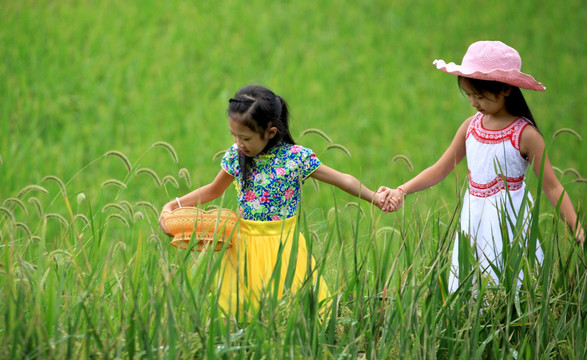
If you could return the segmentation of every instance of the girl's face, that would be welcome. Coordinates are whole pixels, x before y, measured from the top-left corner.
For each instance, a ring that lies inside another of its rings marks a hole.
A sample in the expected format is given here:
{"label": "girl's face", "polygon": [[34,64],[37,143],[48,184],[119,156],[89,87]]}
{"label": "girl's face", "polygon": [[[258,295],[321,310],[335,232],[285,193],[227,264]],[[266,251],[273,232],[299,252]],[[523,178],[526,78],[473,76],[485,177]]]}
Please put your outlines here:
{"label": "girl's face", "polygon": [[505,99],[507,95],[509,95],[510,90],[504,90],[497,94],[494,94],[489,92],[483,93],[479,93],[465,80],[462,84],[462,88],[466,95],[471,105],[484,115],[499,116],[508,114],[505,105]]}
{"label": "girl's face", "polygon": [[274,137],[277,132],[277,128],[269,126],[263,133],[260,133],[249,128],[249,127],[238,122],[229,117],[229,128],[234,140],[238,147],[246,156],[251,157],[258,155],[266,146],[270,139]]}

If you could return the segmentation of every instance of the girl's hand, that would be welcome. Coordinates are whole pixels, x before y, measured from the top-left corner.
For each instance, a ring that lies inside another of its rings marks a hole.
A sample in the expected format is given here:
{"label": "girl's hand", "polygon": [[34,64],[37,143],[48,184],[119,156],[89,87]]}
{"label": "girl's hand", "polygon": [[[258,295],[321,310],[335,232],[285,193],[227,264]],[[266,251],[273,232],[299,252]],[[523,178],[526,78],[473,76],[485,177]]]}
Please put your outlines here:
{"label": "girl's hand", "polygon": [[391,197],[388,198],[388,196],[386,192],[378,192],[374,194],[373,203],[386,213],[390,211],[394,211],[398,209],[401,205],[402,204],[399,204]]}
{"label": "girl's hand", "polygon": [[158,220],[158,224],[162,231],[168,236],[172,237],[173,235],[168,232],[165,226],[164,219],[164,214],[166,213],[170,214],[171,210],[165,208],[165,206],[162,210]]}
{"label": "girl's hand", "polygon": [[577,229],[575,232],[575,236],[577,243],[583,245],[585,240],[585,232],[581,224],[578,224]]}
{"label": "girl's hand", "polygon": [[375,195],[374,202],[381,210],[387,213],[389,211],[386,206],[387,200],[391,193],[391,189],[385,186],[381,186],[377,191]]}

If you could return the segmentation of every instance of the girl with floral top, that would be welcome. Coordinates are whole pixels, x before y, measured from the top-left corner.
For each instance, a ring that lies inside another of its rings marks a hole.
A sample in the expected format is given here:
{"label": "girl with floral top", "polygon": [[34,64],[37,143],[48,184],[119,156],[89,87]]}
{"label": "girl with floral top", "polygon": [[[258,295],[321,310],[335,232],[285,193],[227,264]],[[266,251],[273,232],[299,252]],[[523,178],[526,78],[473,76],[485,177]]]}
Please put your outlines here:
{"label": "girl with floral top", "polygon": [[[295,144],[288,127],[289,114],[286,102],[267,88],[256,86],[247,86],[238,91],[229,101],[228,114],[229,128],[235,142],[226,152],[221,163],[222,168],[212,182],[166,204],[161,213],[174,210],[180,203],[184,206],[198,206],[220,197],[233,181],[237,190],[238,211],[240,215],[240,235],[236,243],[226,251],[221,269],[220,295],[219,303],[226,313],[233,313],[246,302],[249,309],[255,309],[261,299],[271,293],[274,284],[270,283],[273,273],[280,273],[277,297],[282,297],[292,248],[303,183],[309,177],[331,184],[355,196],[381,206],[380,195],[363,186],[355,177],[342,173],[323,164],[312,150]],[[299,234],[294,278],[290,289],[295,292],[306,279],[308,271],[308,253],[303,235]],[[326,283],[314,276],[313,281],[316,286],[319,303],[330,297]],[[168,234],[161,219],[159,223],[164,232]],[[315,260],[310,256],[312,270]],[[282,268],[274,269],[279,262]]]}

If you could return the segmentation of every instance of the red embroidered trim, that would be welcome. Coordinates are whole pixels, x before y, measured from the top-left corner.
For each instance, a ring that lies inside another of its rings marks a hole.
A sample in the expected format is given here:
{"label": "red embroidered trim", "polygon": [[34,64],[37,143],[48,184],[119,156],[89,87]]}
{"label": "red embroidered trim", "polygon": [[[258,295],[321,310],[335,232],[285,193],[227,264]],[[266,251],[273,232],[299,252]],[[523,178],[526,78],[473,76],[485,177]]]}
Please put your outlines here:
{"label": "red embroidered trim", "polygon": [[468,138],[471,133],[478,142],[488,144],[496,144],[504,142],[505,140],[509,140],[518,151],[520,147],[520,139],[522,131],[528,124],[528,122],[522,118],[519,118],[503,129],[499,130],[492,130],[483,128],[482,123],[483,115],[479,113],[472,121],[467,131],[466,138]]}
{"label": "red embroidered trim", "polygon": [[494,179],[488,183],[484,184],[480,184],[475,182],[471,179],[471,175],[469,170],[469,190],[471,195],[478,197],[489,197],[496,194],[502,190],[506,189],[505,183],[507,183],[507,187],[509,191],[515,191],[520,189],[523,185],[525,175],[518,177],[510,177],[499,175]]}

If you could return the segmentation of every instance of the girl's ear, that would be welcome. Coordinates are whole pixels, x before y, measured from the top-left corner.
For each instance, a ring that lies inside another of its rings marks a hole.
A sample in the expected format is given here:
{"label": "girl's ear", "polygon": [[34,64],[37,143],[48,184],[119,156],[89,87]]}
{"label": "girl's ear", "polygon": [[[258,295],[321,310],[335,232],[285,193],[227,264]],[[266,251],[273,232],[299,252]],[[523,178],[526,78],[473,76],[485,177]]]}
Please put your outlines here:
{"label": "girl's ear", "polygon": [[502,91],[502,94],[506,97],[510,95],[512,90],[512,87],[510,86],[505,87]]}
{"label": "girl's ear", "polygon": [[276,127],[272,126],[268,128],[266,134],[267,134],[269,139],[272,139],[277,134],[278,130]]}

